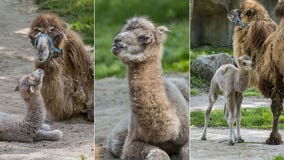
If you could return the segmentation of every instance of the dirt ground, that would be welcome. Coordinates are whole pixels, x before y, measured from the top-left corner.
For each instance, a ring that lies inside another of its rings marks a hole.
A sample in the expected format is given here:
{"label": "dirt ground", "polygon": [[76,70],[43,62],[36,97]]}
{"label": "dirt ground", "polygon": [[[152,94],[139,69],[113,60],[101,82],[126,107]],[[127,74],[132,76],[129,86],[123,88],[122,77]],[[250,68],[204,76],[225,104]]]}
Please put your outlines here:
{"label": "dirt ground", "polygon": [[[24,116],[26,107],[18,92],[14,92],[17,81],[22,75],[32,72],[32,63],[34,51],[29,39],[26,34],[31,20],[38,14],[37,7],[32,2],[32,0],[0,0],[0,15],[1,19],[0,24],[0,111],[15,115]],[[56,159],[73,160],[79,160],[82,156],[89,160],[93,159],[93,146],[94,132],[93,123],[88,122],[79,117],[62,122],[54,122],[50,121],[48,122],[53,129],[58,129],[62,130],[64,134],[63,139],[57,142],[49,142],[47,141],[31,143],[3,142],[5,141],[0,142],[0,160],[15,160],[20,159],[31,160],[35,159],[42,160],[52,160]]]}
{"label": "dirt ground", "polygon": [[95,141],[96,145],[100,147],[100,155],[96,155],[96,157],[100,157],[101,160],[119,160],[109,154],[109,150],[107,148],[107,139],[109,134],[116,124],[125,116],[129,113],[129,96],[127,80],[126,79],[110,78],[100,80],[96,80],[95,85],[95,97],[96,101],[95,108]]}
{"label": "dirt ground", "polygon": [[[128,83],[126,79],[112,78],[107,78],[100,80],[96,80],[95,85],[96,86],[95,91],[95,97],[96,101],[95,110],[95,141],[96,145],[100,150],[100,154],[95,156],[100,158],[100,160],[118,160],[118,158],[113,157],[110,153],[107,146],[107,142],[109,134],[115,126],[121,119],[129,114],[130,109],[129,94]],[[185,78],[189,75],[185,74],[178,74],[180,75],[174,74],[176,75],[167,75],[167,77],[174,77]],[[171,160],[178,160],[174,155]]]}

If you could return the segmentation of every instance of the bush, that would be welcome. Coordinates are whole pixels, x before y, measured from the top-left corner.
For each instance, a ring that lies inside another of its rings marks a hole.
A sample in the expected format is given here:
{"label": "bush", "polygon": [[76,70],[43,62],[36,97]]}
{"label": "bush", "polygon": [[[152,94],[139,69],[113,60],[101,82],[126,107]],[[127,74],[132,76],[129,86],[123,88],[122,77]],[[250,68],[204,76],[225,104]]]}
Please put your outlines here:
{"label": "bush", "polygon": [[48,12],[50,12],[55,13],[61,17],[68,23],[71,28],[72,29],[82,34],[83,40],[85,43],[90,44],[94,44],[94,0],[41,0],[36,0],[36,2],[41,10],[48,10]]}
{"label": "bush", "polygon": [[146,16],[159,25],[164,25],[169,28],[172,32],[169,33],[165,45],[164,52],[163,65],[165,72],[187,72],[189,69],[189,30],[188,17],[189,7],[188,1],[178,2],[170,0],[149,0],[145,1],[135,0],[130,1],[128,0],[118,0],[114,1],[96,0],[95,9],[95,17],[96,21],[95,25],[96,31],[96,44],[95,42],[96,50],[96,56],[95,60],[96,66],[96,79],[112,76],[123,77],[126,71],[125,67],[116,57],[112,55],[111,50],[112,42],[114,37],[126,22],[126,20],[134,16]]}

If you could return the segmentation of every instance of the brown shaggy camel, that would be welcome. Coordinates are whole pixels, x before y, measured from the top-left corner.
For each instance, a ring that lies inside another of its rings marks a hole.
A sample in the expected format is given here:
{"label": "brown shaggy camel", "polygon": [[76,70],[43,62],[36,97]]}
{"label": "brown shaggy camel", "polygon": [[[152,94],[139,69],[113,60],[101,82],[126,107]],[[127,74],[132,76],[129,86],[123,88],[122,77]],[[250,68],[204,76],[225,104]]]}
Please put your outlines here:
{"label": "brown shaggy camel", "polygon": [[145,159],[150,160],[170,160],[171,154],[178,154],[181,160],[189,160],[189,137],[188,102],[186,98],[179,87],[174,83],[164,79],[162,75],[163,71],[161,61],[163,54],[163,44],[166,38],[167,28],[163,26],[157,27],[149,20],[143,17],[134,17],[128,21],[119,34],[114,39],[114,43],[112,49],[112,53],[120,59],[128,68],[128,79],[130,92],[131,110],[131,114],[119,123],[112,132],[109,142],[109,148],[113,155],[118,156],[125,160],[141,160]]}
{"label": "brown shaggy camel", "polygon": [[[239,9],[232,10],[228,15],[229,20],[235,22],[236,24],[234,31],[233,42],[235,58],[247,53],[253,60],[253,69],[250,75],[250,84],[259,89],[264,96],[272,100],[271,106],[271,110],[273,114],[273,122],[272,131],[269,138],[264,142],[267,144],[278,145],[282,143],[281,135],[278,130],[279,117],[283,109],[284,88],[282,67],[284,62],[282,57],[283,47],[283,22],[282,19],[278,27],[275,22],[271,19],[266,10],[261,4],[253,0],[244,0]],[[276,9],[277,17],[283,17],[284,13],[283,5],[281,2]]]}
{"label": "brown shaggy camel", "polygon": [[29,37],[36,50],[34,65],[35,68],[41,68],[45,71],[46,75],[44,78],[44,82],[41,91],[45,102],[46,108],[48,112],[54,120],[63,120],[82,113],[87,116],[87,120],[94,121],[94,115],[93,111],[94,101],[94,88],[93,61],[91,57],[87,52],[81,39],[75,32],[67,28],[66,24],[58,16],[51,14],[42,14],[34,19],[30,27]]}
{"label": "brown shaggy camel", "polygon": [[[211,111],[218,97],[218,91],[223,90],[225,99],[224,111],[224,115],[229,126],[230,131],[229,138],[229,145],[234,145],[233,135],[237,141],[241,143],[245,141],[241,138],[240,131],[241,112],[240,111],[241,105],[243,98],[243,92],[247,89],[248,85],[249,77],[249,72],[252,68],[252,60],[246,55],[241,55],[238,60],[239,68],[237,68],[231,64],[226,64],[221,66],[215,73],[211,81],[210,89],[209,94],[209,105],[206,111],[205,118],[204,128],[203,133],[201,140],[206,140],[206,133]],[[235,133],[233,128],[236,121],[236,125],[237,135]]]}
{"label": "brown shaggy camel", "polygon": [[27,110],[26,114],[24,118],[14,117],[8,114],[0,112],[0,141],[8,141],[29,142],[47,140],[54,141],[62,139],[63,133],[59,130],[55,130],[51,131],[50,126],[44,123],[46,115],[44,104],[44,100],[40,91],[44,75],[44,71],[42,69],[38,69],[31,74],[24,76],[20,79],[19,83],[15,90],[20,92],[22,97],[25,102],[27,106]]}

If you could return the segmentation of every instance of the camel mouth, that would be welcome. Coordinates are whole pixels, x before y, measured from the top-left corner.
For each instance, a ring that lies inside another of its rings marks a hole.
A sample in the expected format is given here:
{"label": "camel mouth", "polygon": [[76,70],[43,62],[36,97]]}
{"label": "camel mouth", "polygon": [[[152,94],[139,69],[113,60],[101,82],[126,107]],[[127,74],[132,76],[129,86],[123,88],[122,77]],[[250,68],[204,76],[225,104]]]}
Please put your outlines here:
{"label": "camel mouth", "polygon": [[45,73],[43,69],[39,68],[33,72],[32,75],[36,80],[40,80],[44,77]]}
{"label": "camel mouth", "polygon": [[239,16],[239,10],[238,9],[234,9],[230,11],[231,12],[227,14],[227,16],[228,20],[232,22],[236,22],[236,21]]}
{"label": "camel mouth", "polygon": [[249,71],[252,70],[252,66],[245,66],[245,68],[244,66],[245,70]]}
{"label": "camel mouth", "polygon": [[112,45],[112,52],[115,56],[116,55],[120,54],[122,50],[128,48],[126,46],[119,43],[116,43]]}

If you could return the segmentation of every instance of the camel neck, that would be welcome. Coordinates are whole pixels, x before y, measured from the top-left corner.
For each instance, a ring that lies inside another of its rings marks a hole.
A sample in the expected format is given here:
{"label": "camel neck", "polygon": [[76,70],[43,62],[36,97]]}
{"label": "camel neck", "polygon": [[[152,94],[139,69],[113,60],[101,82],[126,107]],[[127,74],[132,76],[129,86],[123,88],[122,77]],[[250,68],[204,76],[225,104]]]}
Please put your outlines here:
{"label": "camel neck", "polygon": [[52,59],[51,61],[47,62],[40,63],[38,62],[34,62],[34,67],[35,69],[40,68],[41,68],[45,71],[45,75],[48,76],[52,74],[53,77],[53,74],[59,74],[60,69],[59,64],[60,63],[56,60]]}
{"label": "camel neck", "polygon": [[[149,62],[149,61],[144,63],[136,64],[128,68],[128,77],[130,92],[131,107],[132,113],[137,115],[137,119],[142,123],[150,123],[157,120],[154,114],[159,113],[167,112],[170,107],[163,82],[162,73],[162,67],[160,61],[155,61]],[[149,125],[151,124],[144,124]]]}
{"label": "camel neck", "polygon": [[[45,119],[45,114],[44,101],[40,91],[36,91],[33,95],[24,95],[22,96],[27,106],[27,112],[24,118],[22,125],[29,128],[34,128],[39,129],[44,121]],[[30,130],[33,131],[38,131],[36,130]]]}
{"label": "camel neck", "polygon": [[235,84],[235,88],[237,91],[242,93],[243,92],[247,89],[248,86],[249,72],[243,69],[239,69],[239,71],[236,75],[235,80],[236,78],[235,83],[238,83],[236,84]]}

